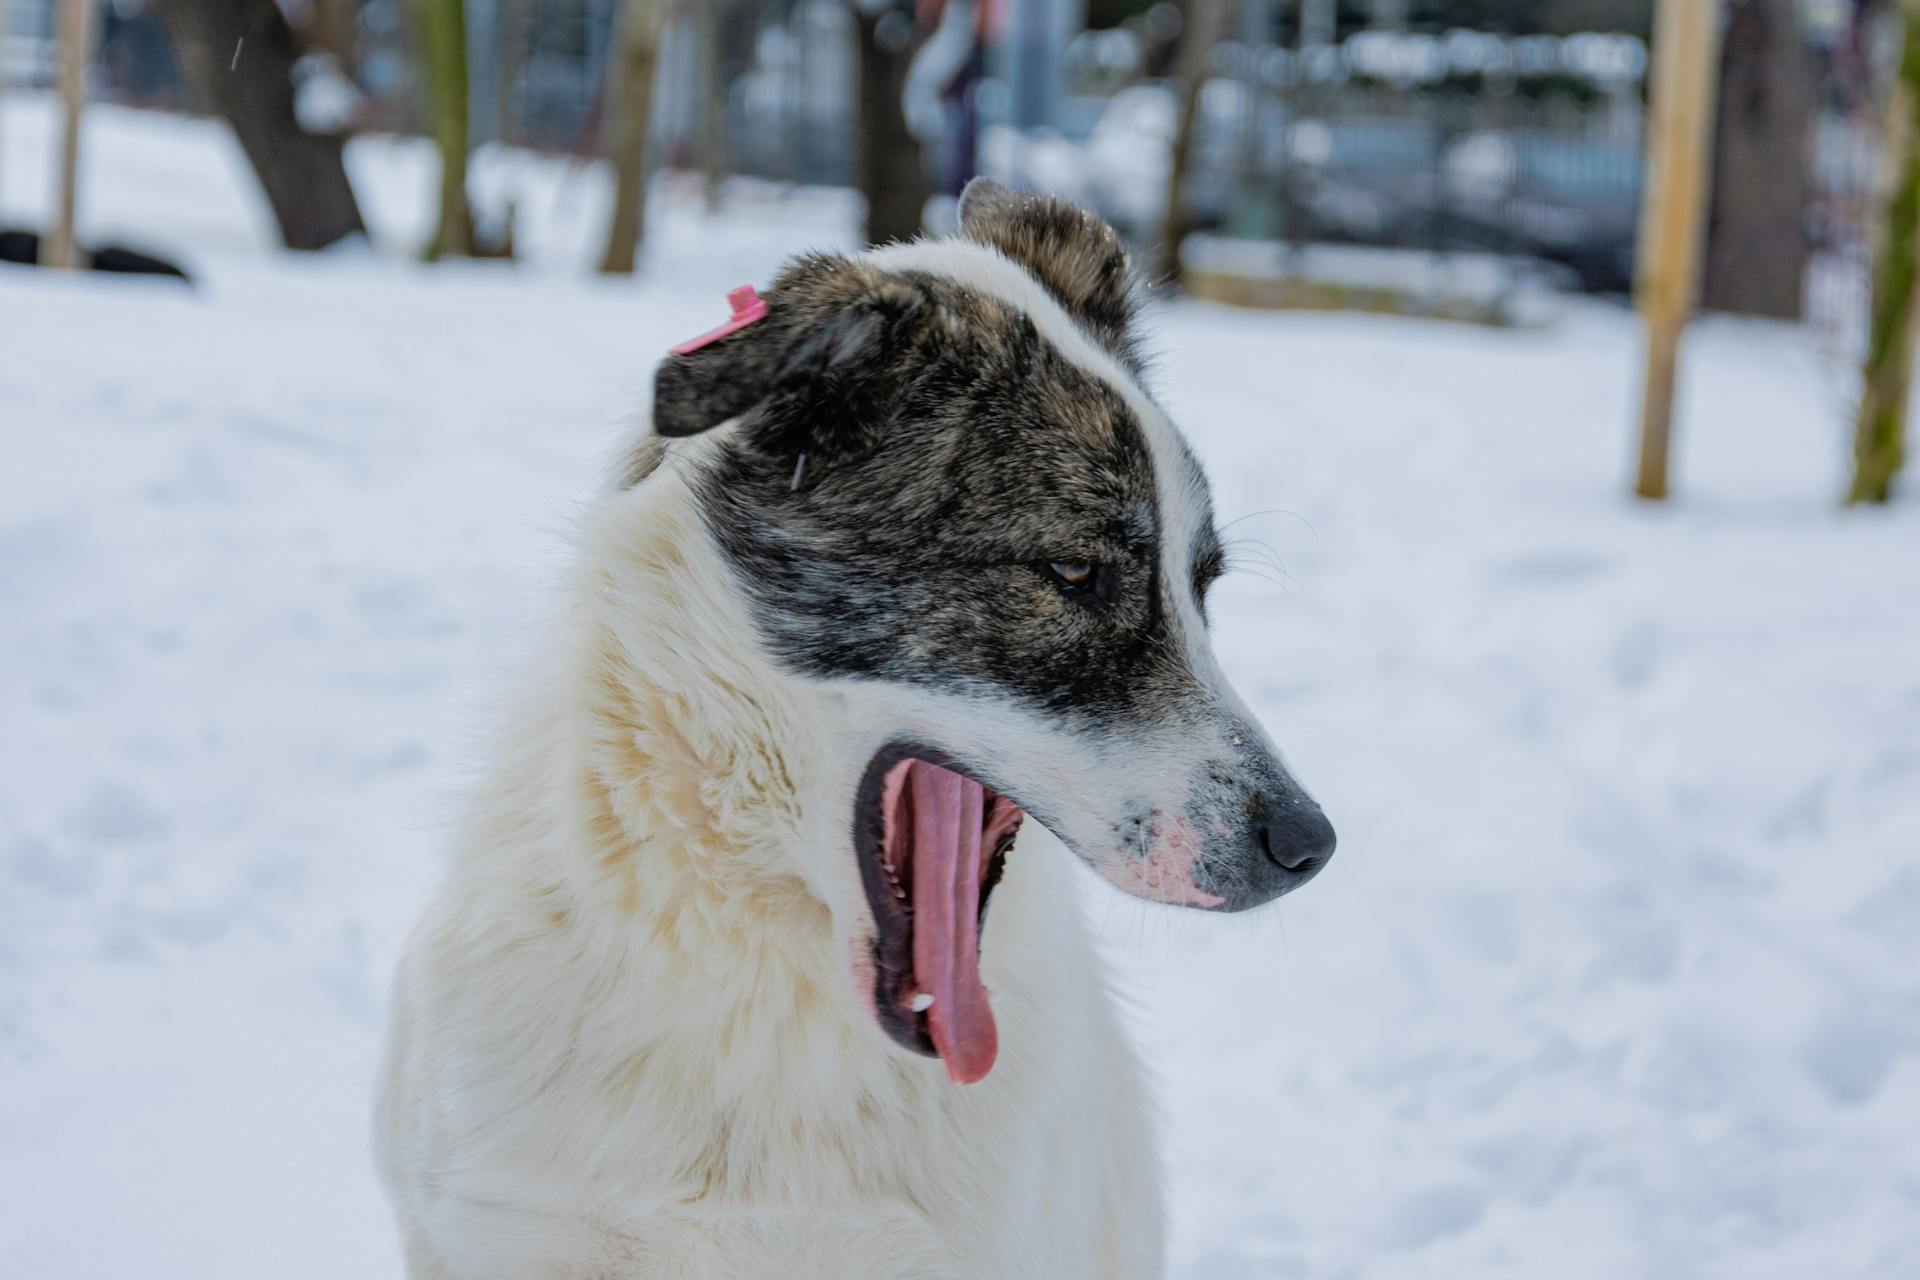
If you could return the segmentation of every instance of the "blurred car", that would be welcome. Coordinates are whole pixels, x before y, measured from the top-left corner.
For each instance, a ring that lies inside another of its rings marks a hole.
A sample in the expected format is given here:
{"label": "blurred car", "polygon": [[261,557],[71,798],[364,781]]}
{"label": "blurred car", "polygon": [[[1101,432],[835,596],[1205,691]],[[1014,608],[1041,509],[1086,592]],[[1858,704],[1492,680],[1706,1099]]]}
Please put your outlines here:
{"label": "blurred car", "polygon": [[1301,120],[1288,131],[1288,153],[1292,163],[1289,192],[1296,234],[1304,238],[1371,244],[1398,244],[1420,239],[1434,212],[1435,176],[1442,146],[1439,129],[1431,120],[1385,116],[1354,116],[1327,120]]}
{"label": "blurred car", "polygon": [[1543,130],[1482,132],[1459,140],[1443,160],[1441,230],[1449,244],[1530,255],[1571,268],[1587,292],[1614,293],[1631,292],[1642,187],[1642,156],[1639,147],[1627,141],[1599,140]]}

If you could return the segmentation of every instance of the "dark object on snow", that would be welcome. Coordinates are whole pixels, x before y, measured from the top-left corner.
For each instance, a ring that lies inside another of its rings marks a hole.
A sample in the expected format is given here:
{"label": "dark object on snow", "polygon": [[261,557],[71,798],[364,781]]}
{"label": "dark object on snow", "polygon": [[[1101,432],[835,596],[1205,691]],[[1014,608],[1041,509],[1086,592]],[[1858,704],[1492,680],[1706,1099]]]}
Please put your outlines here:
{"label": "dark object on snow", "polygon": [[[112,273],[168,276],[190,283],[191,279],[183,269],[163,259],[121,246],[106,245],[94,249],[80,248],[81,264],[91,270]],[[0,261],[28,265],[39,265],[42,237],[36,232],[18,229],[0,229]]]}

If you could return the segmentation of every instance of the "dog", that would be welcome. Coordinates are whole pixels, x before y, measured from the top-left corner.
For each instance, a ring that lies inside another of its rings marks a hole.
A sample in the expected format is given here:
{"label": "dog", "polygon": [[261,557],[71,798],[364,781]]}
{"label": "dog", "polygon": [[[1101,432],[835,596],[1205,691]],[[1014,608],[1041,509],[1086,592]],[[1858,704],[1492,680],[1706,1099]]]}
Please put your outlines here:
{"label": "dog", "polygon": [[1131,895],[1221,913],[1255,907],[1308,881],[1334,851],[1333,827],[1290,775],[1211,655],[1205,598],[1226,562],[1201,468],[1143,382],[1132,274],[1112,228],[1074,207],[974,180],[959,202],[957,236],[795,260],[725,328],[666,357],[656,376],[651,428],[587,518],[570,594],[463,830],[449,875],[401,961],[378,1109],[377,1148],[414,1280],[645,1277],[1129,1279],[1163,1274],[1163,1212],[1150,1104],[1077,904],[1075,858]]}

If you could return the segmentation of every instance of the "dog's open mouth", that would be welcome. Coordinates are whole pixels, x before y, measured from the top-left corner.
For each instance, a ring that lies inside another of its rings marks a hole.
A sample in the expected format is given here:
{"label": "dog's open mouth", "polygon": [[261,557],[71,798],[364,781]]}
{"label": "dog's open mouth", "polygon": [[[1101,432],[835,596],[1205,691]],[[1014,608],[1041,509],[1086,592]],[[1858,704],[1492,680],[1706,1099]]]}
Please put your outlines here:
{"label": "dog's open mouth", "polygon": [[875,919],[873,1003],[880,1026],[898,1043],[917,1052],[942,1058],[954,1083],[972,1084],[988,1075],[997,1055],[997,1030],[979,969],[980,934],[989,898],[1003,871],[1005,855],[1025,815],[1021,807],[971,778],[937,751],[897,744],[882,749],[870,763],[859,791],[854,826],[863,883]]}

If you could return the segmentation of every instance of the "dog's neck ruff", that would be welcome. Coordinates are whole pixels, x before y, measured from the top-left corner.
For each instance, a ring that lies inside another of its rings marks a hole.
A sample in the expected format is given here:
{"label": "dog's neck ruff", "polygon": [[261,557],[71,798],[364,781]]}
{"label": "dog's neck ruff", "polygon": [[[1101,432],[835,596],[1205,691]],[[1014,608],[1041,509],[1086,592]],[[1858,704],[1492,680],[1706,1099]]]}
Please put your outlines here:
{"label": "dog's neck ruff", "polygon": [[[857,1123],[861,1099],[926,1095],[912,1063],[889,1051],[853,996],[846,938],[795,852],[847,834],[841,806],[825,821],[834,753],[820,726],[829,704],[772,668],[716,555],[679,468],[684,456],[671,459],[646,486],[610,497],[586,530],[587,552],[573,595],[570,700],[548,768],[563,832],[555,872],[572,882],[570,942],[606,996],[601,1052],[649,1079],[681,1081],[688,1123],[726,1136],[703,1147],[703,1165],[687,1177],[718,1195],[777,1195],[797,1192],[763,1183],[764,1152],[788,1140],[795,1123],[819,1124],[822,1136]],[[695,454],[707,444],[689,441],[673,450]]]}
{"label": "dog's neck ruff", "polygon": [[721,927],[735,911],[807,910],[809,896],[777,852],[799,838],[812,732],[793,688],[765,659],[679,475],[664,473],[642,489],[614,496],[588,536],[597,543],[587,560],[595,580],[579,584],[578,691],[570,728],[577,825],[588,853],[583,873],[620,881],[614,900],[636,916],[672,915],[677,930]]}

